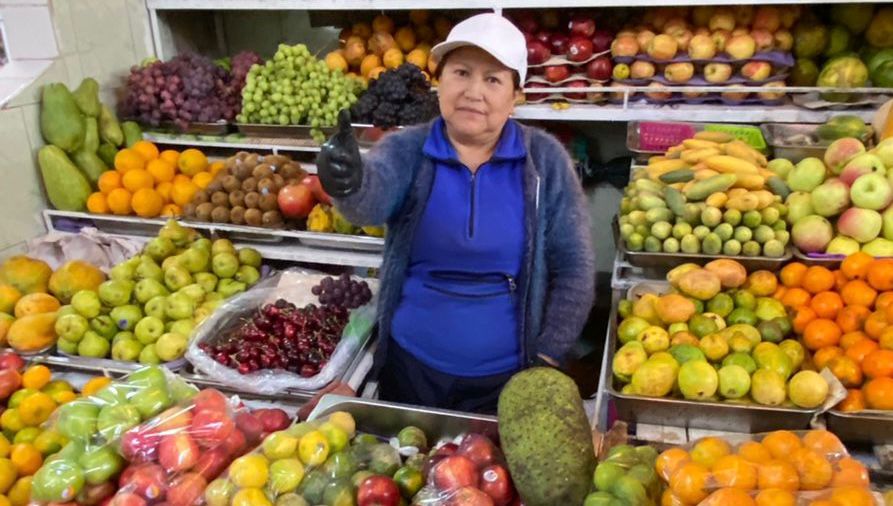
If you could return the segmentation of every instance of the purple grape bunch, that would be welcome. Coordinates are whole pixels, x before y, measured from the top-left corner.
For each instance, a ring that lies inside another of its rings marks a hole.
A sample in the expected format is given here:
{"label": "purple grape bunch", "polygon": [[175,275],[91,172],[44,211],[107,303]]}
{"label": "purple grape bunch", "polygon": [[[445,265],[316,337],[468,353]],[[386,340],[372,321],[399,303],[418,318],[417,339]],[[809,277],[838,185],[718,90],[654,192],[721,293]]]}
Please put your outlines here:
{"label": "purple grape bunch", "polygon": [[323,278],[320,283],[311,289],[312,293],[318,297],[320,302],[324,307],[329,306],[340,306],[349,309],[355,309],[364,305],[370,301],[372,296],[371,290],[365,281],[358,281],[351,279],[347,272],[337,278],[327,277]]}

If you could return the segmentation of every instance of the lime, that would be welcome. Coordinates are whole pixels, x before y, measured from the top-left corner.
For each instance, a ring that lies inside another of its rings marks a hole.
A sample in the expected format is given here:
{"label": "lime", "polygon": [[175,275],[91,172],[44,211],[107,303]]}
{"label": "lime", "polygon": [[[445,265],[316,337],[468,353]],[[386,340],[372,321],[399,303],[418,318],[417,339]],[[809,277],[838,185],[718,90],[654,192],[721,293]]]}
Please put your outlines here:
{"label": "lime", "polygon": [[755,241],[751,240],[744,243],[742,247],[742,252],[744,256],[754,257],[755,256],[759,256],[761,252],[761,248],[759,243]]}
{"label": "lime", "polygon": [[743,307],[739,307],[731,312],[726,319],[729,324],[739,324],[756,325],[758,319],[753,310]]}
{"label": "lime", "polygon": [[294,458],[288,458],[274,461],[270,467],[270,472],[268,488],[278,496],[278,495],[294,491],[300,484],[304,476],[304,467],[298,459]]}
{"label": "lime", "polygon": [[349,441],[348,434],[343,430],[331,422],[325,422],[320,426],[319,431],[324,435],[327,440],[332,453],[340,451],[348,445]]}
{"label": "lime", "polygon": [[725,293],[719,293],[707,302],[707,311],[718,315],[724,318],[730,314],[734,309],[734,301],[732,297]]}
{"label": "lime", "polygon": [[618,313],[621,318],[626,318],[632,314],[633,305],[633,301],[628,299],[624,299],[619,302]]}
{"label": "lime", "polygon": [[723,241],[727,241],[733,237],[734,231],[734,227],[727,223],[721,223],[712,231]]}
{"label": "lime", "polygon": [[672,232],[674,238],[681,241],[683,237],[687,235],[692,233],[692,227],[689,223],[685,222],[681,222],[674,225]]}
{"label": "lime", "polygon": [[663,241],[662,248],[664,252],[671,253],[678,253],[680,249],[680,243],[676,238],[672,237],[668,237]]}
{"label": "lime", "polygon": [[756,298],[751,292],[744,290],[740,290],[734,293],[734,300],[736,308],[743,308],[753,310],[756,308],[757,303]]}
{"label": "lime", "polygon": [[681,252],[691,254],[696,254],[700,252],[700,241],[695,234],[691,233],[686,235],[681,239],[680,244]]}
{"label": "lime", "polygon": [[727,209],[723,216],[723,221],[728,224],[734,227],[739,225],[741,221],[742,216],[740,211],[736,209]]}
{"label": "lime", "polygon": [[734,239],[729,239],[723,246],[723,254],[730,256],[738,256],[741,252],[741,243]]}
{"label": "lime", "polygon": [[422,488],[424,480],[422,473],[417,469],[409,467],[402,467],[394,474],[393,478],[405,499],[409,500]]}
{"label": "lime", "polygon": [[703,225],[699,225],[694,228],[693,233],[699,240],[703,240],[711,231],[709,227]]}
{"label": "lime", "polygon": [[734,239],[742,243],[742,244],[750,240],[751,240],[753,233],[751,229],[745,226],[739,226],[735,228]]}
{"label": "lime", "polygon": [[752,210],[744,213],[742,217],[742,224],[747,227],[752,229],[758,227],[762,221],[762,217],[759,211]]}

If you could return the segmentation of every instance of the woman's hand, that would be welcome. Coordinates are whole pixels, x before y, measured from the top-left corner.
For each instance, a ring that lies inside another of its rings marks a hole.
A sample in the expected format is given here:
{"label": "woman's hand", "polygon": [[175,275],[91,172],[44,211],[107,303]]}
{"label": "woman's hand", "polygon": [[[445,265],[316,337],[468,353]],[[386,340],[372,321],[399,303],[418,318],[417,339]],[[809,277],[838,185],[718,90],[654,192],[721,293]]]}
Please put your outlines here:
{"label": "woman's hand", "polygon": [[358,145],[350,121],[350,112],[346,108],[339,112],[338,130],[331,138],[322,145],[317,161],[318,174],[323,187],[328,194],[336,198],[345,197],[358,190],[362,184],[363,174],[363,164]]}

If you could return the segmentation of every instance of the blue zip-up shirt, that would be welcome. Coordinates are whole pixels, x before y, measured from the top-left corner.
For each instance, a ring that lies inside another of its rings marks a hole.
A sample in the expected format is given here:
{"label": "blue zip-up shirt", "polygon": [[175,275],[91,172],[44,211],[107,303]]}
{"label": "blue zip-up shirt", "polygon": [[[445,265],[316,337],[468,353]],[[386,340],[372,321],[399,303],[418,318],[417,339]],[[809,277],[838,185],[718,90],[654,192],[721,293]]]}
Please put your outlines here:
{"label": "blue zip-up shirt", "polygon": [[400,302],[394,314],[391,327],[392,337],[406,350],[429,367],[452,375],[468,377],[505,373],[521,368],[521,343],[516,279],[521,271],[525,241],[523,171],[527,154],[521,127],[511,119],[504,127],[491,159],[473,173],[461,163],[447,136],[443,119],[435,121],[422,150],[433,163],[435,174],[430,196],[411,246],[410,260]]}

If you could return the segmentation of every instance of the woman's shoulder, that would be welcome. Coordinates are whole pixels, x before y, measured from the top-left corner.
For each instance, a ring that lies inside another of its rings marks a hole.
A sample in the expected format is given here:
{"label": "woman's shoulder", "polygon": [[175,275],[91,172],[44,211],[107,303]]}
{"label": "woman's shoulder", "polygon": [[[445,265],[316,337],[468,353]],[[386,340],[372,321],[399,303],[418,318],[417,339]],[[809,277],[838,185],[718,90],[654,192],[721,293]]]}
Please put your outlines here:
{"label": "woman's shoulder", "polygon": [[522,124],[521,127],[524,133],[528,154],[535,165],[554,166],[556,162],[563,160],[569,160],[569,156],[565,147],[554,135],[540,128]]}

